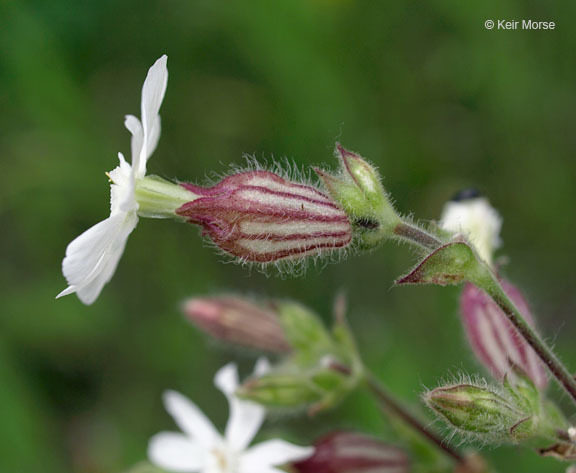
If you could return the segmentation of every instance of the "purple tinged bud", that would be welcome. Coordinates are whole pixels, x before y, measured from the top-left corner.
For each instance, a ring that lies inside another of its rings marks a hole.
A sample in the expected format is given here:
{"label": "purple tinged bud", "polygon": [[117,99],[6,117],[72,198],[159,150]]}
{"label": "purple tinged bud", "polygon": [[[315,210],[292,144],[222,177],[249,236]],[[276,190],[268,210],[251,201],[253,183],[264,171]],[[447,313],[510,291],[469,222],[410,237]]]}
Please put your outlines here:
{"label": "purple tinged bud", "polygon": [[[460,305],[463,324],[469,342],[477,358],[496,378],[503,379],[506,374],[513,375],[515,366],[520,368],[540,389],[544,389],[548,381],[545,367],[534,351],[519,334],[496,303],[483,291],[472,284],[466,284],[461,296]],[[533,326],[534,320],[527,303],[521,292],[509,282],[502,280],[502,285],[509,298],[513,301],[528,323]]]}
{"label": "purple tinged bud", "polygon": [[297,260],[349,247],[352,240],[352,229],[348,216],[336,201],[311,185],[291,182],[269,171],[246,171],[229,176],[216,185],[207,188],[186,184],[181,185],[199,197],[176,210],[176,214],[202,227],[205,234],[221,249],[245,262],[270,263],[285,260]]}
{"label": "purple tinged bud", "polygon": [[295,463],[292,465],[296,473],[406,473],[410,471],[410,462],[406,453],[400,448],[385,443],[366,435],[350,432],[334,432],[316,442],[314,454],[306,459]]}
{"label": "purple tinged bud", "polygon": [[184,311],[188,319],[192,322],[201,330],[207,333],[214,338],[249,348],[259,350],[278,353],[285,353],[290,351],[291,347],[284,334],[284,330],[278,317],[274,311],[266,309],[239,297],[224,297],[200,298],[194,298],[185,302]]}

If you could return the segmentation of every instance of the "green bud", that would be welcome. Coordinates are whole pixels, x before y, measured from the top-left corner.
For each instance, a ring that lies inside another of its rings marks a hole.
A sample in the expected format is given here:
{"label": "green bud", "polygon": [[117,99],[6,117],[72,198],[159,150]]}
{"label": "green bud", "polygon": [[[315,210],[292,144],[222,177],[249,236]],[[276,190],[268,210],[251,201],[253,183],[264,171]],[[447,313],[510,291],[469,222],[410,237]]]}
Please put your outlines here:
{"label": "green bud", "polygon": [[336,152],[341,164],[340,173],[335,176],[319,169],[314,169],[322,181],[332,198],[338,202],[350,217],[354,228],[357,242],[363,247],[372,247],[379,243],[383,238],[393,236],[394,228],[402,221],[396,213],[382,184],[378,171],[361,156],[345,149],[337,143]]}
{"label": "green bud", "polygon": [[511,372],[504,377],[503,385],[510,395],[524,410],[532,412],[535,414],[539,412],[541,408],[543,397],[541,392],[528,375],[520,366],[510,362]]}
{"label": "green bud", "polygon": [[466,384],[449,386],[437,388],[425,394],[424,399],[428,406],[448,423],[459,431],[495,441],[506,439],[515,441],[533,436],[535,427],[533,413],[525,410],[525,406],[519,405],[511,398],[491,387]]}
{"label": "green bud", "polygon": [[314,312],[302,305],[294,302],[278,302],[275,308],[278,314],[283,327],[285,336],[297,356],[301,362],[313,361],[320,355],[331,349],[332,344],[331,337],[322,322]]}
{"label": "green bud", "polygon": [[237,390],[236,394],[241,398],[253,401],[265,405],[277,407],[298,407],[320,401],[322,395],[322,391],[307,376],[294,373],[274,373],[250,380],[249,380]]}
{"label": "green bud", "polygon": [[290,355],[270,373],[258,378],[248,380],[237,392],[240,397],[271,406],[292,408],[297,407],[307,407],[312,414],[324,409],[331,408],[358,386],[363,374],[363,365],[357,352],[354,340],[347,326],[344,314],[344,304],[341,299],[336,317],[336,322],[332,331],[327,330],[321,320],[309,309],[297,303],[284,301],[274,303],[274,309],[282,325],[285,337],[292,349]]}

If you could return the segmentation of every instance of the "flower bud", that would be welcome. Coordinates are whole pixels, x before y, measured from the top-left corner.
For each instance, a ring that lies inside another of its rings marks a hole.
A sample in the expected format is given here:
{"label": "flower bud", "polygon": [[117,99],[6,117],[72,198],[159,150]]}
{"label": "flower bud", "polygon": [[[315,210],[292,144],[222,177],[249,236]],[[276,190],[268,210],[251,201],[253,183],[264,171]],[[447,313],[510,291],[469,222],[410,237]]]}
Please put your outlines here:
{"label": "flower bud", "polygon": [[290,408],[306,406],[320,401],[322,397],[322,393],[306,375],[297,373],[271,373],[260,377],[248,380],[236,391],[236,395],[241,398],[269,406],[274,407],[286,407]]}
{"label": "flower bud", "polygon": [[358,154],[347,150],[337,143],[336,152],[341,164],[340,173],[336,176],[319,169],[315,170],[330,194],[342,207],[349,215],[361,245],[365,247],[372,247],[379,243],[384,237],[393,235],[394,229],[401,221],[393,208],[389,198],[382,185],[378,171]]}
{"label": "flower bud", "polygon": [[[500,308],[485,292],[472,284],[467,284],[464,288],[460,301],[460,310],[465,331],[471,347],[478,360],[497,378],[503,379],[505,375],[515,376],[514,366],[518,367],[541,389],[545,388],[548,382],[546,369],[534,351],[519,334]],[[504,290],[530,325],[534,325],[534,320],[527,303],[521,292],[509,282],[502,279],[501,283]]]}
{"label": "flower bud", "polygon": [[176,209],[176,214],[202,227],[204,232],[219,248],[244,262],[269,263],[287,260],[297,260],[345,248],[352,242],[352,228],[347,214],[334,200],[311,185],[291,182],[271,172],[265,171],[246,171],[229,176],[216,185],[207,188],[186,184],[181,186],[200,197]]}
{"label": "flower bud", "polygon": [[285,336],[282,326],[277,314],[272,310],[266,309],[239,297],[229,296],[207,298],[194,298],[185,302],[184,311],[189,320],[193,322],[196,326],[213,337],[221,340],[253,349],[281,353],[288,352],[292,349]]}
{"label": "flower bud", "polygon": [[408,457],[402,449],[385,443],[366,435],[350,432],[335,432],[324,437],[315,443],[314,455],[291,465],[296,473],[408,473],[410,469],[410,462]]}
{"label": "flower bud", "polygon": [[303,366],[291,359],[265,375],[249,379],[237,390],[237,395],[241,398],[276,408],[308,408],[309,415],[314,415],[320,411],[332,408],[354,389],[358,380],[348,373],[335,370],[327,360],[320,360],[315,365]]}
{"label": "flower bud", "polygon": [[299,303],[286,301],[280,301],[275,304],[277,312],[282,324],[286,338],[297,353],[300,358],[309,358],[314,359],[319,353],[323,354],[331,349],[332,345],[332,341],[330,335],[317,315],[312,311]]}
{"label": "flower bud", "polygon": [[499,440],[506,439],[515,440],[527,437],[533,433],[532,413],[524,411],[525,405],[517,405],[514,400],[503,394],[498,393],[496,389],[488,386],[478,386],[470,384],[461,384],[437,388],[426,393],[423,398],[426,404],[449,424],[458,430],[469,434],[473,434],[492,440]]}
{"label": "flower bud", "polygon": [[501,245],[500,232],[502,220],[497,211],[492,207],[487,199],[474,190],[469,189],[460,192],[444,206],[440,224],[443,229],[452,232],[466,236],[483,260],[491,265],[494,251]]}

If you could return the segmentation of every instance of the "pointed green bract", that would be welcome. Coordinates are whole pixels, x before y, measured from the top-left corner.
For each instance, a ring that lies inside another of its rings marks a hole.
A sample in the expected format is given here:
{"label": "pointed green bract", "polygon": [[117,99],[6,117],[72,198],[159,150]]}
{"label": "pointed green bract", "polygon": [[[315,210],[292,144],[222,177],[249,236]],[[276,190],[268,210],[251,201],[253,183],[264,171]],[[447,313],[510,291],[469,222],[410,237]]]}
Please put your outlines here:
{"label": "pointed green bract", "polygon": [[428,255],[409,273],[396,281],[396,285],[411,284],[430,284],[445,285],[458,284],[465,281],[475,281],[486,273],[487,269],[477,258],[473,249],[466,242],[453,242],[440,247]]}

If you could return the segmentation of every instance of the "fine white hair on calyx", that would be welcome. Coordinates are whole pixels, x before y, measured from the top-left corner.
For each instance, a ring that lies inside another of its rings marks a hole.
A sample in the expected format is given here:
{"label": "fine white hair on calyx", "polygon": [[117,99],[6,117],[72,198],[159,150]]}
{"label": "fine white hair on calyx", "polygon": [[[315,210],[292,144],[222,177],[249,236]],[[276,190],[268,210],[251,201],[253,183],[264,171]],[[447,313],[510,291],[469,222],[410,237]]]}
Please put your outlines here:
{"label": "fine white hair on calyx", "polygon": [[[317,267],[321,269],[331,263],[338,263],[347,257],[350,252],[359,252],[353,240],[347,247],[335,248],[325,248],[311,249],[309,254],[299,255],[265,263],[251,261],[229,254],[208,238],[204,238],[204,245],[213,249],[223,257],[222,263],[236,263],[251,270],[253,268],[267,276],[278,275],[282,278],[305,275],[310,265]],[[226,173],[211,172],[202,185],[209,187],[216,185],[229,176],[242,173],[260,171],[270,172],[290,182],[311,187],[329,196],[318,177],[313,173],[312,169],[297,165],[293,159],[285,158],[276,159],[275,157],[258,159],[253,155],[244,154],[244,164],[231,163]],[[337,202],[333,201],[335,205],[340,206]]]}

